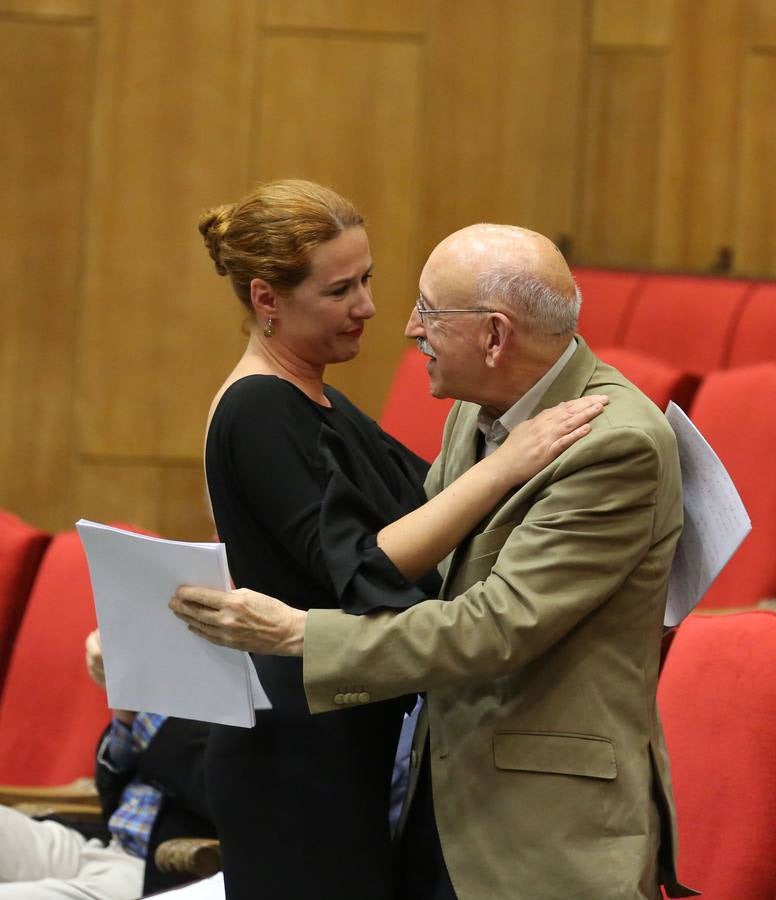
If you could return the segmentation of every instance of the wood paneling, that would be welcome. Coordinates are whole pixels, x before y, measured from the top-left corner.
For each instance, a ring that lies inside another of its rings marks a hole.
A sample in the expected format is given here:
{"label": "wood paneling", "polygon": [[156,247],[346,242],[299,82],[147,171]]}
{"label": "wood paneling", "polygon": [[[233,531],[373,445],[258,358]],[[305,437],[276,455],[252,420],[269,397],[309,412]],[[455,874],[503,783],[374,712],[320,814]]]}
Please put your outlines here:
{"label": "wood paneling", "polygon": [[[674,0],[593,0],[593,43],[598,46],[627,45],[642,47],[664,47],[668,44],[671,34],[671,11]],[[702,0],[695,5],[701,7],[707,0]]]}
{"label": "wood paneling", "polygon": [[741,150],[738,170],[736,230],[737,267],[744,272],[776,277],[776,156],[776,119],[774,115],[774,86],[776,82],[776,55],[752,53],[747,57],[741,120]]}
{"label": "wood paneling", "polygon": [[449,3],[444,0],[430,0],[422,140],[418,150],[422,176],[422,238],[415,258],[418,271],[432,246],[452,231],[478,221],[498,221],[504,210],[501,181],[505,122],[503,59],[505,44],[503,4],[495,0],[485,0],[477,4]]}
{"label": "wood paneling", "polygon": [[500,178],[503,203],[499,212],[500,220],[530,227],[553,238],[572,234],[574,223],[574,199],[582,121],[580,113],[584,83],[583,72],[586,65],[586,19],[587,3],[583,0],[551,0],[538,4],[532,0],[517,0],[506,5],[505,35],[507,48],[520,48],[519,52],[506,52],[504,68],[505,96],[503,114],[504,128]]}
{"label": "wood paneling", "polygon": [[402,331],[413,301],[417,274],[411,264],[417,191],[418,114],[420,86],[420,46],[414,41],[364,41],[355,36],[314,36],[270,35],[265,40],[257,83],[258,114],[254,132],[252,174],[255,178],[304,177],[331,185],[352,199],[366,216],[375,265],[374,291],[379,317],[368,326],[361,357],[351,363],[330,369],[326,377],[370,413],[377,414],[392,368],[403,344]]}
{"label": "wood paneling", "polygon": [[270,26],[328,29],[385,33],[421,33],[424,25],[424,4],[418,0],[392,0],[388,3],[380,0],[305,0],[267,0],[266,24]]}
{"label": "wood paneling", "polygon": [[657,183],[658,149],[663,79],[663,59],[654,53],[596,53],[592,60],[589,103],[587,107],[583,189],[577,241],[582,261],[606,265],[649,266],[651,262],[654,221],[654,196]]}
{"label": "wood paneling", "polygon": [[750,45],[762,47],[776,47],[776,4],[771,0],[747,0],[750,11],[749,20],[748,41]]}
{"label": "wood paneling", "polygon": [[41,527],[55,528],[64,515],[72,438],[73,373],[80,259],[83,245],[82,205],[90,96],[91,29],[81,25],[64,27],[0,20],[0,108],[4,113],[0,134],[0,157],[3,161],[3,187],[0,191],[0,215],[4,236],[0,244],[0,405],[3,421],[0,430],[0,505],[20,512]]}
{"label": "wood paneling", "polygon": [[150,4],[113,0],[101,6],[97,107],[94,140],[94,175],[89,200],[90,227],[84,313],[81,319],[79,401],[82,452],[196,459],[200,450],[205,417],[210,400],[241,343],[237,305],[217,281],[195,225],[201,209],[240,195],[246,187],[246,161],[252,92],[256,5],[250,0],[211,3],[206,0],[173,0]]}
{"label": "wood paneling", "polygon": [[733,207],[736,157],[739,137],[739,106],[744,25],[744,9],[741,0],[718,0],[713,4],[677,0],[674,43],[667,61],[665,116],[663,120],[659,185],[656,199],[657,217],[654,263],[661,267],[709,270],[722,247],[731,246],[733,238]]}
{"label": "wood paneling", "polygon": [[164,466],[157,464],[137,464],[130,461],[112,463],[93,461],[80,463],[76,468],[71,505],[76,512],[73,518],[82,517],[105,522],[117,521],[151,530],[167,538],[179,540],[210,540],[213,533],[213,526],[205,494],[204,478],[201,465]]}
{"label": "wood paneling", "polygon": [[95,5],[98,0],[0,0],[0,15],[6,13],[19,16],[27,16],[53,19],[72,18],[81,19],[91,17],[95,14]]}

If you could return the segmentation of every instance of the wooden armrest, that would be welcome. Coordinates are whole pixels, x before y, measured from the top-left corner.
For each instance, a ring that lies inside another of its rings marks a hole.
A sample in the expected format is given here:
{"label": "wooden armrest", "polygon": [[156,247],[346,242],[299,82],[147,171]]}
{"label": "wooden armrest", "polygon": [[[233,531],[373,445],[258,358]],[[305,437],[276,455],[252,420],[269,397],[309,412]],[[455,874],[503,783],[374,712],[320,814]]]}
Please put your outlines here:
{"label": "wooden armrest", "polygon": [[155,862],[160,871],[190,874],[196,877],[208,877],[221,870],[221,859],[220,846],[218,840],[205,838],[176,838],[162,842],[157,848],[155,854]]}
{"label": "wooden armrest", "polygon": [[0,803],[13,806],[23,802],[50,803],[54,804],[62,803],[85,807],[89,808],[95,806],[99,807],[99,799],[93,779],[89,778],[80,778],[69,784],[63,785],[39,787],[39,786],[0,785]]}

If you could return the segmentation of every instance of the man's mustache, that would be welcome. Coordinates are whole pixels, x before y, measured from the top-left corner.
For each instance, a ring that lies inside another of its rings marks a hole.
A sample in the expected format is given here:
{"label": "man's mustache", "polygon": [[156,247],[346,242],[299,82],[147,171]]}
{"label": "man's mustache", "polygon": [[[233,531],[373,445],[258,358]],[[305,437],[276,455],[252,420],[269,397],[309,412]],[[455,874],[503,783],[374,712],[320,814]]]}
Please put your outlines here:
{"label": "man's mustache", "polygon": [[421,352],[433,359],[436,359],[436,354],[428,343],[426,339],[418,338],[417,341],[418,347]]}

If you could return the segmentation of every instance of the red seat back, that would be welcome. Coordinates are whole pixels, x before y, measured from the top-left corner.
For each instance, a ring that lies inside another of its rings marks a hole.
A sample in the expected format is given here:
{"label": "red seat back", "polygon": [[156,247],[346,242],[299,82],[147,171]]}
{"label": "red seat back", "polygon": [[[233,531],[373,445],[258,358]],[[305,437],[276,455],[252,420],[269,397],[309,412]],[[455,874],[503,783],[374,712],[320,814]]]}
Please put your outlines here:
{"label": "red seat back", "polygon": [[12,648],[28,599],[32,584],[44,551],[50,540],[50,535],[28,525],[11,513],[0,510],[0,694]]}
{"label": "red seat back", "polygon": [[776,613],[759,611],[728,615],[691,615],[679,628],[664,667],[658,687],[658,702],[670,758],[679,827],[679,877],[684,883],[702,892],[703,900],[763,900],[776,896],[776,725]]}
{"label": "red seat back", "polygon": [[734,332],[729,356],[727,363],[730,368],[755,364],[768,361],[776,361],[776,346],[773,339],[776,334],[776,284],[761,284],[756,287],[748,297]]}
{"label": "red seat back", "polygon": [[590,347],[597,351],[599,347],[619,344],[633,309],[633,304],[646,277],[636,272],[624,272],[593,268],[574,268],[573,274],[582,294],[583,301],[581,306],[578,330]]}
{"label": "red seat back", "polygon": [[702,608],[714,608],[750,605],[766,597],[776,596],[776,481],[776,417],[774,411],[776,396],[776,363],[713,372],[702,383],[691,409],[691,418],[715,450],[734,482],[752,521],[752,530],[700,603]]}
{"label": "red seat back", "polygon": [[661,410],[665,410],[671,400],[686,411],[689,410],[692,399],[698,387],[700,380],[698,376],[688,373],[646,354],[620,347],[607,347],[596,351],[601,359],[616,368],[654,402]]}
{"label": "red seat back", "polygon": [[441,447],[442,432],[447,415],[454,401],[450,399],[436,399],[430,394],[428,375],[426,371],[427,358],[416,347],[410,347],[403,353],[391,384],[380,422],[383,429],[427,461],[432,462],[438,454]]}
{"label": "red seat back", "polygon": [[728,357],[735,326],[751,282],[694,277],[651,275],[640,292],[621,342],[623,346],[655,356],[674,366],[697,375],[703,375],[723,366]]}
{"label": "red seat back", "polygon": [[87,634],[97,626],[86,560],[76,532],[55,535],[43,557],[14,646],[0,703],[0,783],[55,785],[93,774],[96,742],[109,717],[105,692],[92,682],[87,673],[84,658],[84,641]]}

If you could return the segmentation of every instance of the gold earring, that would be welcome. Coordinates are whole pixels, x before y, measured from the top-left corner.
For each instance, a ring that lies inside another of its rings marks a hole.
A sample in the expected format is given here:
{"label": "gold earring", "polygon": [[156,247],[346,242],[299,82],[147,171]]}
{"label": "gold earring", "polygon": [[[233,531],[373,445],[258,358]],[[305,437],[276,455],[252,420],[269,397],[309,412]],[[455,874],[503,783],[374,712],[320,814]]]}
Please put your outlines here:
{"label": "gold earring", "polygon": [[266,325],[263,330],[264,337],[270,338],[273,336],[274,332],[271,316],[268,320]]}

